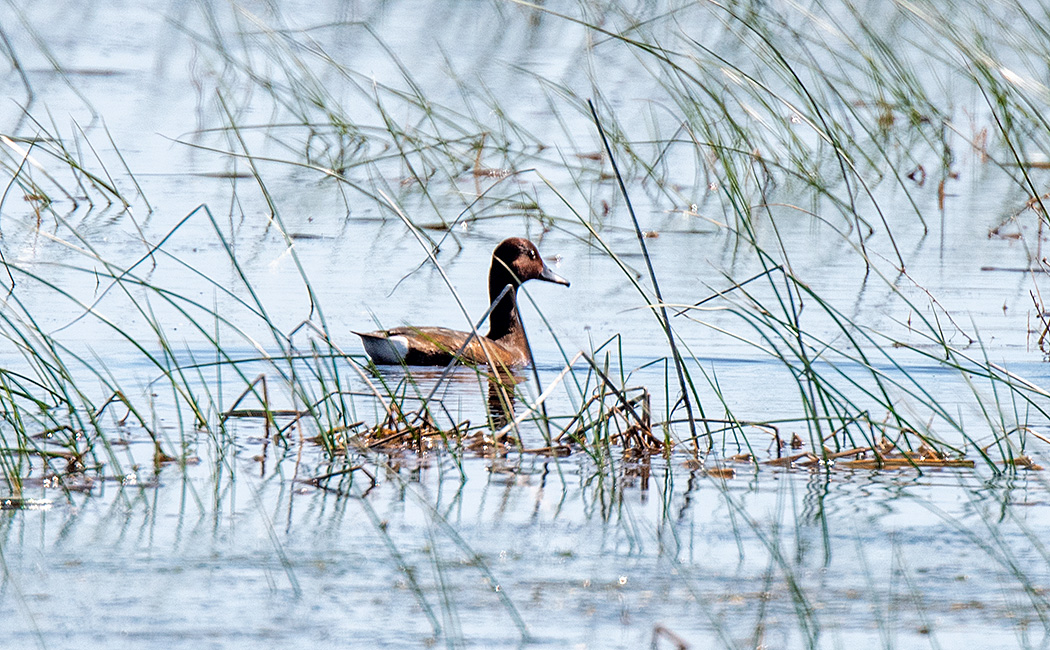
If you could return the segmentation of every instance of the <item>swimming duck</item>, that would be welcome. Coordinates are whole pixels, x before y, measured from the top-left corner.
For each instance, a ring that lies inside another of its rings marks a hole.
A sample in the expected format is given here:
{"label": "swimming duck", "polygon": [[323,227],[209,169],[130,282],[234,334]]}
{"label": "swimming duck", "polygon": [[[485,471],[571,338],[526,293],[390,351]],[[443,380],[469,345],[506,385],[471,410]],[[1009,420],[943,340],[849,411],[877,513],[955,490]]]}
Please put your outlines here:
{"label": "swimming duck", "polygon": [[[475,336],[460,355],[461,360],[474,364],[490,364],[489,357],[497,365],[512,367],[527,365],[531,360],[522,324],[516,306],[516,292],[521,283],[534,279],[569,286],[569,282],[556,274],[544,263],[535,245],[527,239],[514,237],[503,240],[494,250],[488,279],[490,304],[496,300],[509,284],[511,289],[492,310],[489,318],[490,328],[487,336]],[[439,327],[418,327],[408,326],[365,333],[356,332],[362,339],[366,351],[375,364],[448,365],[456,353],[470,337],[470,333]]]}

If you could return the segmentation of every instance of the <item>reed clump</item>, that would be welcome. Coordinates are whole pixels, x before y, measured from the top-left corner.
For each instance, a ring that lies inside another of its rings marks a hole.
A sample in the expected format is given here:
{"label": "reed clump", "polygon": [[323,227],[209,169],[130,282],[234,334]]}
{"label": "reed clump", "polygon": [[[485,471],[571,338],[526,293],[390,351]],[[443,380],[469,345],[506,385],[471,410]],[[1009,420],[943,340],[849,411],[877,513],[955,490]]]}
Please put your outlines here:
{"label": "reed clump", "polygon": [[[896,3],[877,17],[853,1],[776,5],[766,2],[544,4],[513,0],[497,4],[500,21],[540,39],[510,56],[428,49],[424,58],[370,20],[290,24],[276,10],[261,16],[238,4],[200,6],[204,26],[174,19],[170,27],[193,51],[198,128],[171,137],[172,150],[221,166],[221,172],[179,169],[158,183],[140,171],[19,7],[0,26],[0,50],[22,99],[16,124],[0,133],[0,267],[0,511],[31,510],[117,493],[123,505],[166,483],[182,483],[186,501],[222,519],[224,492],[246,482],[272,540],[279,537],[253,477],[330,498],[338,514],[351,502],[370,523],[433,639],[464,646],[454,573],[477,578],[524,642],[531,637],[484,538],[427,489],[425,472],[456,476],[462,492],[473,469],[498,485],[534,482],[536,513],[577,510],[601,522],[595,555],[639,562],[653,546],[657,574],[724,647],[828,646],[828,608],[860,598],[888,648],[903,610],[930,613],[925,584],[951,581],[899,552],[896,529],[874,538],[864,529],[880,518],[835,520],[824,500],[835,487],[956,482],[972,518],[950,517],[919,497],[914,501],[989,561],[1024,646],[1050,617],[1040,568],[1049,559],[1038,528],[1015,508],[1015,484],[1042,490],[1050,404],[1047,388],[1003,361],[1047,356],[1050,326],[1039,288],[1045,280],[1046,160],[1050,144],[1044,15],[1022,3]],[[456,291],[453,276],[490,237],[525,231],[602,281],[612,323],[591,342],[583,299],[556,315],[531,303],[536,364],[513,377],[484,367],[378,368],[345,344],[350,325],[339,284],[364,281],[311,258],[332,255],[348,265],[368,238],[377,259],[413,253],[400,283],[428,299],[447,288],[470,328],[482,325]],[[989,240],[1005,258],[957,281],[987,285],[1009,276],[1032,288],[1031,350],[1024,350],[944,278],[966,270],[972,242],[951,248],[957,231]],[[426,576],[410,558],[371,496],[392,484],[427,523]],[[69,120],[41,100],[27,53],[75,95],[88,119]],[[740,568],[762,563],[745,599],[734,592],[742,578],[704,556],[708,530],[738,545]],[[537,64],[542,23],[579,35],[565,70]],[[838,590],[829,568],[853,543],[867,591]],[[176,179],[194,198],[185,211],[155,204],[153,190]],[[762,511],[750,496],[787,473],[774,508]],[[295,598],[301,597],[295,563],[274,543]],[[686,644],[676,632],[655,624],[651,643]],[[706,520],[686,517],[690,502],[716,502]],[[625,576],[604,590],[629,599]],[[658,516],[637,518],[653,494]],[[542,501],[558,482],[561,502]],[[703,584],[708,572],[727,584]]]}
{"label": "reed clump", "polygon": [[[119,466],[101,416],[120,407],[117,426],[135,426],[148,438],[155,465],[188,459],[183,440],[166,442],[151,423],[157,406],[119,382],[108,368],[46,336],[17,299],[24,283],[42,287],[104,325],[157,371],[179,420],[221,444],[230,417],[262,417],[268,436],[289,442],[292,429],[334,455],[358,449],[428,452],[440,444],[451,450],[583,452],[596,457],[618,447],[625,459],[686,453],[761,459],[753,432],[789,424],[799,427],[810,450],[790,463],[797,467],[839,467],[863,453],[878,465],[981,462],[994,473],[1015,467],[1026,456],[1033,422],[1046,419],[1046,392],[987,360],[951,314],[909,277],[900,239],[930,230],[921,192],[930,178],[937,179],[937,211],[958,179],[955,111],[852,5],[821,32],[806,31],[796,14],[714,5],[689,11],[716,14],[725,29],[712,43],[698,41],[668,16],[653,16],[629,30],[617,30],[616,20],[636,21],[629,11],[599,23],[521,2],[520,6],[582,27],[649,67],[652,91],[668,102],[674,120],[654,119],[650,139],[638,140],[600,83],[590,87],[593,103],[572,88],[532,74],[570,134],[582,118],[601,146],[553,156],[549,141],[515,119],[481,88],[458,79],[459,101],[436,101],[380,34],[366,24],[350,25],[389,59],[400,78],[376,81],[301,33],[251,18],[250,49],[265,56],[261,69],[221,38],[186,32],[225,68],[215,102],[221,125],[201,129],[184,142],[244,163],[292,257],[297,253],[260,168],[264,163],[314,174],[349,203],[365,199],[386,219],[397,217],[432,254],[458,242],[461,230],[514,217],[587,244],[616,265],[664,333],[675,381],[662,387],[663,420],[651,416],[653,386],[630,386],[611,375],[630,373],[622,357],[603,370],[592,359],[584,371],[569,363],[562,384],[572,412],[551,414],[516,387],[510,391],[529,416],[494,438],[508,423],[454,421],[442,400],[416,392],[419,408],[405,406],[406,393],[369,382],[365,365],[337,348],[310,278],[296,261],[310,302],[311,351],[301,352],[259,298],[226,230],[206,207],[192,212],[130,264],[107,259],[68,220],[82,200],[133,214],[137,204],[152,209],[119,149],[107,164],[79,124],[70,136],[25,110],[33,136],[3,135],[3,168],[38,218],[70,229],[65,244],[81,248],[71,272],[98,276],[149,325],[135,333],[26,265],[6,260],[9,316],[6,337],[36,373],[10,373],[4,382],[11,423],[4,469],[14,490],[27,473],[21,463],[66,463],[67,467]],[[983,164],[993,164],[1028,196],[1020,210],[1043,215],[1041,196],[1020,143],[1046,140],[1038,90],[1000,66],[991,40],[969,38],[965,23],[930,7],[895,7],[908,29],[941,37],[925,47],[929,58],[980,93],[997,131],[981,130],[969,140]],[[632,207],[632,194],[672,211],[708,218],[758,271],[745,280],[728,275],[717,294],[664,297],[647,249],[658,229],[643,227]],[[691,346],[695,326],[724,329],[726,320],[704,320],[713,306],[744,327],[729,333],[784,366],[797,384],[801,415],[741,418]],[[879,331],[858,322],[796,270],[795,253],[779,233],[801,217],[827,229],[901,311],[917,316],[902,331]],[[193,266],[165,243],[198,219],[208,226],[240,284],[235,291],[204,273],[198,279],[265,331],[272,343],[262,344],[243,322],[149,277],[159,263],[187,272]],[[903,360],[905,352],[964,378],[986,418],[980,435],[936,398]],[[238,93],[248,86],[260,90],[283,120],[259,126],[238,122]],[[185,357],[153,303],[182,319],[205,342],[210,360]],[[207,371],[236,384],[222,388],[258,400],[257,413],[228,406]],[[889,184],[921,226],[889,220],[883,207]],[[257,155],[249,145],[259,131],[292,156]],[[647,273],[639,277],[621,235],[634,234]],[[618,193],[593,206],[589,189],[616,180]],[[323,80],[333,78],[364,104],[354,109]],[[687,184],[675,170],[689,160],[696,174]],[[700,202],[690,200],[686,186],[711,188]],[[543,444],[531,445],[517,429],[528,424]],[[254,358],[231,352],[236,341],[258,352]],[[917,415],[900,409],[902,396],[921,405]],[[254,381],[258,375],[277,383],[276,396]],[[199,143],[212,135],[226,140],[226,149]],[[89,398],[84,377],[106,388]],[[1032,56],[1031,41],[1019,40],[1020,56]],[[529,191],[519,185],[526,176],[540,183]],[[1016,8],[1027,25],[1037,24],[1024,8]],[[67,214],[56,210],[56,195],[67,201]],[[475,191],[457,191],[467,178]],[[241,371],[254,363],[261,375]],[[962,62],[948,61],[939,46]]]}

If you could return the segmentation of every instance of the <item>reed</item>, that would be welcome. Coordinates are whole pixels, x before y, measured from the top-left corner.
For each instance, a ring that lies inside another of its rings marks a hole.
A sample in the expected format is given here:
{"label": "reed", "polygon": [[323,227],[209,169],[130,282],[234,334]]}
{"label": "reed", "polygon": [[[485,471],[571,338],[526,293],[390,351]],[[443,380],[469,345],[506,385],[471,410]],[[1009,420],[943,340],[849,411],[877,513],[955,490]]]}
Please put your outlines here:
{"label": "reed", "polygon": [[[27,93],[20,127],[0,136],[1,212],[6,221],[17,201],[28,204],[36,223],[25,229],[63,252],[61,262],[25,262],[4,244],[0,338],[12,366],[0,369],[0,469],[5,493],[23,500],[55,488],[70,502],[99,484],[187,472],[202,456],[214,462],[214,499],[248,477],[235,459],[246,431],[259,440],[263,479],[300,483],[361,506],[435,635],[455,647],[468,636],[455,562],[485,585],[503,584],[491,558],[406,470],[432,458],[463,483],[476,463],[551,467],[566,495],[575,480],[581,509],[606,520],[632,549],[656,538],[679,551],[674,511],[675,482],[707,485],[726,510],[730,535],[756,541],[763,554],[762,590],[784,589],[784,600],[756,604],[746,643],[761,646],[776,616],[789,611],[799,646],[825,646],[828,623],[800,560],[804,525],[814,524],[825,561],[852,548],[882,644],[895,645],[892,606],[862,538],[832,530],[826,515],[794,512],[808,497],[782,491],[770,519],[757,518],[733,485],[787,472],[826,486],[862,473],[958,477],[983,528],[927,505],[931,516],[963,537],[1020,589],[1015,598],[1046,629],[1049,604],[1017,546],[1048,556],[1037,531],[1006,501],[996,513],[973,484],[1017,480],[1045,451],[1050,392],[997,362],[996,344],[914,272],[926,241],[944,227],[961,158],[969,156],[1016,191],[1003,224],[1034,221],[1035,240],[1024,239],[1026,270],[1039,274],[1046,199],[1034,150],[1050,148],[1047,89],[1007,58],[1030,66],[1043,55],[1043,18],[1027,7],[974,2],[959,16],[925,3],[893,6],[902,33],[889,33],[853,2],[776,7],[744,2],[635,8],[588,1],[565,10],[521,1],[499,6],[516,20],[535,15],[585,32],[579,77],[550,78],[519,62],[507,66],[532,81],[559,133],[540,133],[497,84],[459,73],[449,52],[440,52],[452,92],[439,93],[368,20],[299,28],[240,9],[202,8],[208,31],[174,27],[203,52],[216,86],[202,93],[204,123],[174,142],[246,173],[231,182],[229,215],[202,204],[159,233],[135,218],[162,209],[103,119],[63,129],[43,110],[7,31],[0,27],[0,45]],[[463,326],[477,331],[486,317],[469,309],[452,276],[460,252],[481,250],[486,231],[525,230],[586,254],[616,274],[608,283],[632,292],[631,309],[653,315],[667,349],[639,360],[630,336],[619,333],[580,349],[525,291],[521,299],[550,331],[557,361],[540,360],[527,377],[497,377],[484,368],[450,368],[432,377],[412,369],[378,369],[344,344],[347,324],[331,322],[324,292],[276,185],[288,174],[311,179],[319,193],[338,197],[348,225],[371,218],[412,241],[420,262],[404,281],[431,273],[457,303]],[[388,531],[368,495],[385,482],[397,484],[427,519],[426,567]],[[746,349],[794,400],[769,408],[728,384],[711,340]],[[245,221],[293,267],[295,308],[270,300],[242,239]],[[674,568],[719,644],[738,647],[741,627],[728,621],[691,565],[670,551],[663,561]],[[603,77],[597,59],[608,49],[620,52],[639,75],[646,107],[635,112]],[[669,255],[694,255],[710,241],[720,250],[707,284],[684,291],[661,263]],[[134,255],[101,245],[79,217],[100,212],[128,218],[136,236]],[[662,528],[648,531],[631,518],[629,492],[661,476]],[[302,581],[261,496],[250,491],[291,590],[301,596]],[[532,639],[523,595],[500,589],[487,594],[523,642]],[[376,52],[389,74],[377,79],[339,48],[330,33],[351,34]],[[837,252],[836,269],[859,297],[845,297],[807,257],[815,241]],[[934,619],[908,557],[893,559],[922,620]],[[76,86],[23,11],[12,8],[31,42],[75,93]],[[953,96],[978,96],[991,131],[967,127]],[[84,349],[72,336],[78,327],[99,328],[111,350]],[[202,268],[179,238],[202,235],[216,263]],[[875,293],[887,317],[869,323],[859,305]],[[934,66],[956,90],[939,87],[919,67]],[[270,120],[250,124],[244,116],[268,112]],[[689,21],[713,26],[701,39]],[[71,315],[55,328],[49,310]],[[219,510],[197,494],[197,508]],[[129,376],[129,364],[150,376]]]}

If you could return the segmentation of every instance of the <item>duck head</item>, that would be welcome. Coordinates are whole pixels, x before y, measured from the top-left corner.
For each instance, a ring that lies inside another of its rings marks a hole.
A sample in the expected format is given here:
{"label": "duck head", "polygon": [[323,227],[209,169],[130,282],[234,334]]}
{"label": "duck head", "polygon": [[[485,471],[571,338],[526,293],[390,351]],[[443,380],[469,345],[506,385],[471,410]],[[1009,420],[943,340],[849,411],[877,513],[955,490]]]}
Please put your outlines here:
{"label": "duck head", "polygon": [[508,283],[516,289],[522,282],[535,279],[568,286],[570,282],[556,274],[546,265],[540,256],[537,248],[530,240],[515,237],[506,239],[500,243],[494,251],[490,272],[490,296],[493,300]]}

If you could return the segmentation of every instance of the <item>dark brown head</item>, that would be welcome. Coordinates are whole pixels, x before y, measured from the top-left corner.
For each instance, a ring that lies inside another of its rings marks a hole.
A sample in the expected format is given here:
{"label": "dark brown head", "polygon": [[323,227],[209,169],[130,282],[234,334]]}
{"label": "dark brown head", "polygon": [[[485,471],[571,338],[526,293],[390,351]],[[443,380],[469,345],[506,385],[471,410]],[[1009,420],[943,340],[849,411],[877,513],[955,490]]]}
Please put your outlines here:
{"label": "dark brown head", "polygon": [[[557,275],[546,266],[533,242],[522,238],[510,238],[501,242],[494,251],[489,276],[489,299],[494,305],[491,312],[489,338],[502,344],[521,351],[523,362],[528,362],[528,351],[523,329],[516,308],[516,291],[522,282],[535,279],[569,286],[569,282]],[[513,289],[499,301],[508,285]]]}
{"label": "dark brown head", "polygon": [[493,253],[492,264],[490,270],[490,294],[493,299],[508,283],[515,287],[526,281],[536,279],[569,286],[569,282],[556,274],[544,263],[535,245],[526,238],[507,238],[499,244]]}

